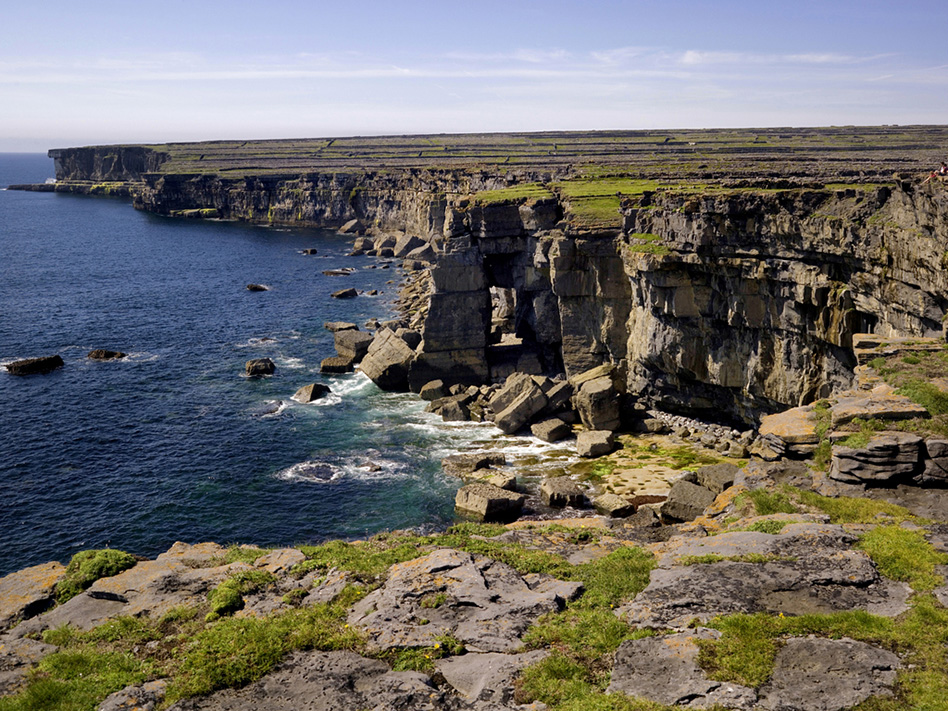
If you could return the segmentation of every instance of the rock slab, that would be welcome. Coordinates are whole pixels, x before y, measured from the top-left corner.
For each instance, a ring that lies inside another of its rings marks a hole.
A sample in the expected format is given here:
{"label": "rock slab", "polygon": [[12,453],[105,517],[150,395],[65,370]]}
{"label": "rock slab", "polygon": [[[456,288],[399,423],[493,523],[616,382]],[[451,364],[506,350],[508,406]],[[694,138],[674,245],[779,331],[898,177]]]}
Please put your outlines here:
{"label": "rock slab", "polygon": [[[385,584],[354,605],[348,622],[365,630],[373,644],[380,648],[432,646],[440,635],[451,634],[464,643],[470,652],[515,652],[520,645],[520,637],[540,615],[560,609],[582,589],[581,583],[560,581],[544,576],[535,576],[530,583],[507,564],[452,549],[439,549],[424,557],[394,565]],[[421,603],[439,598],[444,600],[439,604]]]}

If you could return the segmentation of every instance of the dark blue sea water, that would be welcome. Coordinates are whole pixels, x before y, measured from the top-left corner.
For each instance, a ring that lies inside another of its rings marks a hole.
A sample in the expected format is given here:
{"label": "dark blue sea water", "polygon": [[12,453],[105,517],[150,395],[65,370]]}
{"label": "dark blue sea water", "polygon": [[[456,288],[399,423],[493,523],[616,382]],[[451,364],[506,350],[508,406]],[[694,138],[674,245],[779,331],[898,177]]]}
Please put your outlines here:
{"label": "dark blue sea water", "polygon": [[[398,272],[369,257],[347,257],[348,241],[333,232],[163,218],[137,211],[125,200],[2,190],[0,194],[0,363],[58,352],[66,367],[44,376],[16,377],[0,371],[0,575],[47,560],[65,560],[79,549],[109,546],[152,557],[178,540],[281,545],[366,535],[399,528],[443,526],[451,521],[456,482],[440,473],[439,458],[461,447],[502,444],[492,426],[446,424],[425,412],[415,395],[383,393],[361,374],[323,378],[318,372],[320,359],[334,354],[332,335],[323,328],[324,321],[390,317]],[[42,181],[52,176],[52,162],[43,155],[0,154],[0,185]],[[335,394],[318,404],[302,405],[290,399],[298,387],[316,381],[327,383]],[[278,364],[274,377],[252,380],[243,376],[244,361],[265,355]],[[345,286],[383,291],[381,296],[335,301],[328,294]],[[85,357],[95,347],[125,351],[132,355],[123,361],[95,362]],[[357,266],[351,277],[323,277],[322,269]],[[244,287],[251,282],[268,284],[271,291],[254,293]],[[301,249],[317,247],[319,256],[303,256]]]}

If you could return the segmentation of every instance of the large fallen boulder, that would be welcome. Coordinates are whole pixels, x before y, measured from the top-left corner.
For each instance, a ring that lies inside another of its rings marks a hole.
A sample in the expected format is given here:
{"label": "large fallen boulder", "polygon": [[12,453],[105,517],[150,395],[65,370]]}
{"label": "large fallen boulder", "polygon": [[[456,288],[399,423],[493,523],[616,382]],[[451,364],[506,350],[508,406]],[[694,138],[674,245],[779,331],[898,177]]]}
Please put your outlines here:
{"label": "large fallen boulder", "polygon": [[584,382],[573,397],[574,404],[584,425],[591,430],[603,430],[614,431],[620,428],[620,417],[619,394],[615,387],[611,378],[603,376]]}
{"label": "large fallen boulder", "polygon": [[577,483],[566,476],[548,478],[543,481],[540,488],[540,498],[546,505],[557,508],[571,507],[580,508],[584,506],[586,498],[584,493]]}
{"label": "large fallen boulder", "polygon": [[593,458],[606,455],[612,452],[615,447],[614,437],[611,431],[592,430],[594,431],[582,431],[577,434],[577,453],[580,457],[589,458]]}
{"label": "large fallen boulder", "polygon": [[524,495],[484,482],[476,482],[460,488],[457,492],[455,502],[457,510],[462,514],[484,521],[507,521],[515,519],[520,515],[525,499]]}
{"label": "large fallen boulder", "polygon": [[570,436],[572,432],[571,427],[561,419],[557,418],[550,418],[536,423],[531,426],[531,431],[534,436],[546,442],[553,443]]}
{"label": "large fallen boulder", "polygon": [[537,576],[528,582],[511,567],[501,562],[450,549],[439,549],[424,557],[392,566],[386,583],[354,605],[349,616],[349,623],[363,629],[368,635],[371,645],[383,650],[399,647],[432,646],[444,635],[451,635],[462,642],[471,652],[514,652],[521,646],[520,637],[540,615],[560,609],[581,591],[582,583],[561,581],[544,576]]}
{"label": "large fallen boulder", "polygon": [[662,516],[672,521],[690,521],[701,515],[704,511],[715,500],[715,494],[710,490],[697,484],[684,480],[679,480],[672,485],[666,500],[661,507]]}
{"label": "large fallen boulder", "polygon": [[501,411],[495,410],[494,424],[506,434],[512,434],[527,425],[535,415],[543,409],[547,403],[547,398],[539,386],[532,381],[525,384],[520,394]]}
{"label": "large fallen boulder", "polygon": [[407,391],[409,367],[415,355],[414,351],[390,329],[382,328],[377,332],[364,357],[361,364],[361,370],[377,385],[383,390],[392,391]]}
{"label": "large fallen boulder", "polygon": [[361,331],[349,329],[334,331],[334,343],[338,356],[349,359],[353,363],[357,363],[361,361],[367,353],[370,346],[374,338],[373,334]]}
{"label": "large fallen boulder", "polygon": [[500,452],[484,452],[480,453],[458,454],[447,456],[441,462],[443,470],[446,474],[460,478],[464,478],[468,475],[483,469],[506,465],[506,460],[504,454]]}

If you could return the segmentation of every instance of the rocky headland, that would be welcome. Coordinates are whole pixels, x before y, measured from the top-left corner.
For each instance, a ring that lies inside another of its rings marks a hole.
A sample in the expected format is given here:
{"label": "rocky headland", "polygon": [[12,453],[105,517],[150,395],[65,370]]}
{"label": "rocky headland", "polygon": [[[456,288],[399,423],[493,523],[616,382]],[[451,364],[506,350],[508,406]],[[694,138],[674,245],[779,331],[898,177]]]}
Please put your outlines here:
{"label": "rocky headland", "polygon": [[179,543],[153,561],[116,551],[92,551],[0,578],[0,708],[59,708],[67,697],[90,709],[410,708],[659,710],[671,707],[825,711],[941,708],[948,683],[948,495],[948,359],[943,325],[948,307],[948,187],[922,178],[943,156],[948,132],[940,126],[728,132],[559,134],[120,146],[56,150],[57,190],[132,196],[136,207],[171,216],[331,227],[353,236],[352,260],[367,254],[400,263],[400,316],[362,331],[355,324],[331,323],[337,355],[322,361],[326,377],[358,367],[381,388],[417,392],[443,420],[491,422],[504,433],[535,437],[558,446],[538,470],[510,465],[502,450],[461,452],[443,461],[445,472],[464,481],[455,500],[460,514],[477,519],[434,535],[395,531],[367,540],[272,550]]}

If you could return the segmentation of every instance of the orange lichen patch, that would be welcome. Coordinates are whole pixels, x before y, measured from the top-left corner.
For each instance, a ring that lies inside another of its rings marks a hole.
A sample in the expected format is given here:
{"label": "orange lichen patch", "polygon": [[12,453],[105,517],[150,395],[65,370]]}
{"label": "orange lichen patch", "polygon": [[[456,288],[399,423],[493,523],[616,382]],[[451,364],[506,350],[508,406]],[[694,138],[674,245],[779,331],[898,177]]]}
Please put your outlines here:
{"label": "orange lichen patch", "polygon": [[662,639],[662,641],[669,649],[674,656],[683,659],[693,659],[697,655],[698,649],[694,641],[695,637],[688,635],[672,635]]}
{"label": "orange lichen patch", "polygon": [[52,597],[57,583],[65,576],[65,567],[57,562],[50,562],[11,573],[0,580],[0,629],[18,621],[28,614],[31,608]]}

